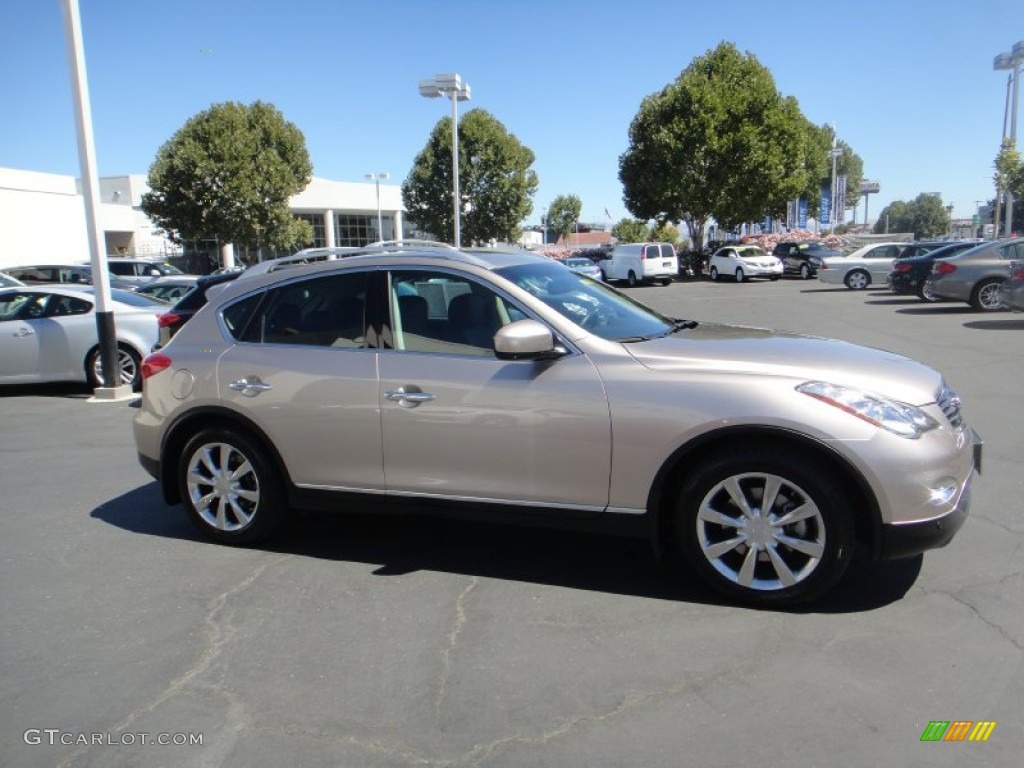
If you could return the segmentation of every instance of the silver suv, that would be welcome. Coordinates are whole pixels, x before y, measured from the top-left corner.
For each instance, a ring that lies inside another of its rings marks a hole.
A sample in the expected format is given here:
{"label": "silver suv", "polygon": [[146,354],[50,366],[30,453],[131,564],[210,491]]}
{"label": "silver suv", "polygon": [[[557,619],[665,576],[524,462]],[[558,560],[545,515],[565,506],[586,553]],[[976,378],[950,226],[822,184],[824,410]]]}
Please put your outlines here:
{"label": "silver suv", "polygon": [[468,512],[482,519],[558,520],[649,537],[661,554],[689,565],[714,588],[745,603],[779,605],[817,597],[838,582],[856,547],[879,559],[911,555],[949,542],[967,517],[972,477],[980,465],[981,443],[961,418],[959,401],[936,371],[902,356],[837,341],[667,318],[602,283],[534,254],[459,250],[436,245],[383,244],[357,251],[330,252],[319,264],[302,256],[255,266],[219,290],[166,347],[144,360],[144,395],[133,426],[140,462],[160,483],[167,503],[182,503],[201,531],[221,543],[248,544],[268,536],[298,508],[339,510],[362,508]]}

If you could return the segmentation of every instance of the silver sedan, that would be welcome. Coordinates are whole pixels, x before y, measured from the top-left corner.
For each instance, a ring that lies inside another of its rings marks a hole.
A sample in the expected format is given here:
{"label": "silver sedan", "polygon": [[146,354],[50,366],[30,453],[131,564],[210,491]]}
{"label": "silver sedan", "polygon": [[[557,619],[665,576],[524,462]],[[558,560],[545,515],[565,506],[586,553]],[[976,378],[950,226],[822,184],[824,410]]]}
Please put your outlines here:
{"label": "silver sedan", "polygon": [[[0,290],[0,384],[64,381],[82,381],[97,387],[103,384],[95,312],[95,298],[90,288],[65,288],[55,285],[33,287],[11,287]],[[113,289],[111,307],[114,314],[122,383],[138,387],[141,381],[141,360],[158,340],[157,315],[167,307],[159,302],[118,289]]]}
{"label": "silver sedan", "polygon": [[906,243],[875,243],[866,245],[844,257],[829,257],[822,259],[818,271],[818,279],[822,282],[830,284],[843,285],[852,290],[863,290],[873,283],[884,286],[895,261]]}

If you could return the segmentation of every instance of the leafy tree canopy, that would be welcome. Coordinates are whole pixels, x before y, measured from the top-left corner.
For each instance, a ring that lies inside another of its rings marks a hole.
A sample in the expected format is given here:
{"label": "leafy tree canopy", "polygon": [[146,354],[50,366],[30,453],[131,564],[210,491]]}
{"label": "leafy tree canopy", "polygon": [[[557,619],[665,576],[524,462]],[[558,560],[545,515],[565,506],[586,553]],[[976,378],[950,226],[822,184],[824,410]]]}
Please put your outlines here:
{"label": "leafy tree canopy", "polygon": [[649,238],[651,242],[660,242],[675,245],[680,244],[680,233],[677,227],[669,223],[662,223],[651,230]]}
{"label": "leafy tree canopy", "polygon": [[142,196],[141,209],[177,243],[195,239],[217,239],[246,246],[268,246],[282,249],[309,242],[313,236],[308,223],[294,219],[289,210],[289,198],[304,189],[311,179],[312,167],[302,132],[272,105],[258,101],[249,105],[233,102],[217,104],[189,119],[159,150],[147,177],[151,191]]}
{"label": "leafy tree canopy", "polygon": [[941,196],[935,194],[921,193],[912,201],[908,202],[900,200],[894,201],[883,209],[874,228],[876,234],[887,232],[913,232],[917,239],[940,236],[948,233],[950,225],[950,216],[943,205]]}
{"label": "leafy tree canopy", "polygon": [[647,222],[635,219],[624,218],[612,227],[612,234],[619,242],[628,243],[647,242],[649,238],[650,232]]}
{"label": "leafy tree canopy", "polygon": [[552,202],[547,213],[547,226],[564,239],[568,237],[579,220],[582,209],[582,201],[577,195],[558,195]]}
{"label": "leafy tree canopy", "polygon": [[[461,237],[463,243],[481,243],[493,240],[515,242],[521,233],[519,224],[532,210],[531,200],[538,183],[536,173],[531,168],[536,156],[488,112],[479,108],[465,112],[458,125]],[[436,124],[425,146],[417,156],[412,169],[402,185],[403,201],[410,217],[420,228],[448,241],[454,241],[454,229],[451,118],[446,116]]]}
{"label": "leafy tree canopy", "polygon": [[692,62],[677,78],[660,92],[645,98],[629,129],[629,146],[620,159],[620,173],[626,207],[635,217],[665,221],[685,221],[700,247],[705,223],[712,216],[727,230],[744,221],[760,220],[766,212],[781,216],[788,201],[809,188],[808,167],[810,131],[795,99],[779,95],[770,72],[751,54],[741,54],[734,45],[725,42]]}

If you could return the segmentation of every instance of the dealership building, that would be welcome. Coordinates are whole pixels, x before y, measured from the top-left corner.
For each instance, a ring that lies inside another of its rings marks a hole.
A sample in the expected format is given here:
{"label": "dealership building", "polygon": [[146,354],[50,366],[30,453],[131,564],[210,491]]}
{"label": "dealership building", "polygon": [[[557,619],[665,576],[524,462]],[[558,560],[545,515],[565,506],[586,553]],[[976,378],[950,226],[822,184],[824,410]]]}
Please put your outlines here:
{"label": "dealership building", "polygon": [[[80,181],[74,177],[0,167],[0,268],[28,264],[85,262],[90,259],[84,204]],[[306,188],[289,201],[293,215],[311,223],[314,239],[310,247],[361,246],[374,241],[413,237],[415,233],[404,216],[400,186],[368,182],[345,182],[314,178]],[[231,247],[214,241],[186,243],[184,248],[171,242],[141,210],[141,196],[150,190],[143,174],[99,178],[98,225],[106,255],[135,256],[142,258],[172,258],[186,255],[189,251],[218,255]]]}

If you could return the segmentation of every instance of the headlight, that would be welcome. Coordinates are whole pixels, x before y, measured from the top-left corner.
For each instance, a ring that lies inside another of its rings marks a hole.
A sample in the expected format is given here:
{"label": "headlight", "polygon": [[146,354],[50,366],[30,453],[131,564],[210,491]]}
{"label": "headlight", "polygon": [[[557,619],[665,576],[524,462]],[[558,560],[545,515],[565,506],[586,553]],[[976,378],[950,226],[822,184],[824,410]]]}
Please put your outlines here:
{"label": "headlight", "polygon": [[818,381],[812,381],[797,385],[796,390],[835,407],[874,425],[906,438],[915,439],[925,432],[940,426],[937,422],[919,408],[905,403],[891,400],[845,387]]}

